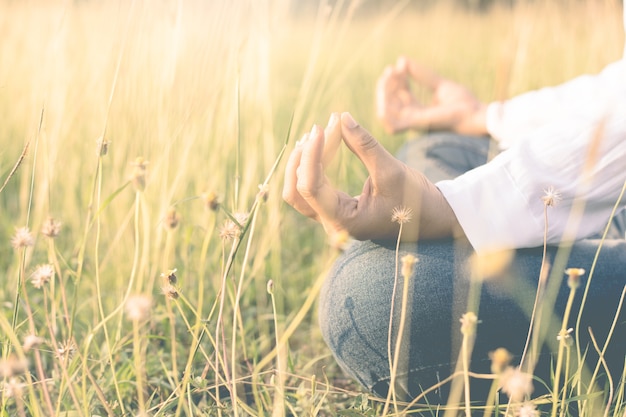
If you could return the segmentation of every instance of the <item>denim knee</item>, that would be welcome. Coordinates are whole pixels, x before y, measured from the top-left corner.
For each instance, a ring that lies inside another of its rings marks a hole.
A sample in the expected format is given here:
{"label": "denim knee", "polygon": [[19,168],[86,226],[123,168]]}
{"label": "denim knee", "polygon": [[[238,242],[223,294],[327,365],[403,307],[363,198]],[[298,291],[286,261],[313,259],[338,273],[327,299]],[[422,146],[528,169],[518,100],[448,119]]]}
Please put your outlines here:
{"label": "denim knee", "polygon": [[404,144],[397,153],[398,158],[409,166],[419,170],[433,183],[443,180],[452,179],[487,162],[490,148],[492,141],[487,137],[472,137],[444,132],[437,132],[418,137]]}
{"label": "denim knee", "polygon": [[[367,389],[381,396],[385,396],[390,377],[388,336],[396,265],[395,242],[357,242],[340,257],[326,281],[320,297],[319,314],[323,336],[340,366]],[[403,336],[402,365],[400,376],[408,397],[412,397],[450,375],[458,355],[461,338],[459,319],[466,310],[469,284],[468,260],[472,250],[447,241],[401,245],[400,254],[411,252],[419,259],[409,283],[408,319],[410,324]],[[489,373],[489,352],[503,346],[518,356],[522,351],[529,326],[528,313],[532,305],[542,257],[540,249],[519,250],[509,271],[499,280],[484,283],[480,298],[479,323],[472,361],[472,370]],[[589,291],[581,329],[592,327],[599,338],[606,337],[626,279],[626,241],[606,241],[595,270],[595,277]],[[618,368],[624,361],[623,347],[626,343],[626,315],[622,310],[606,358]],[[599,241],[578,242],[572,249],[568,265],[590,269]],[[555,313],[562,314],[567,301],[569,289],[563,282],[556,301]],[[548,329],[548,339],[553,345],[560,326],[558,319],[554,328]],[[395,305],[400,306],[402,282],[399,276]],[[540,377],[549,380],[549,355]],[[585,332],[582,336],[583,349],[589,346],[589,338]],[[582,287],[575,300],[575,308],[581,304]],[[430,401],[445,401],[445,394],[438,397],[429,397]],[[557,248],[549,248],[548,255],[553,260]],[[392,328],[392,344],[396,340],[397,328]],[[394,324],[400,311],[394,308]]]}
{"label": "denim knee", "polygon": [[[319,307],[320,324],[324,338],[340,366],[366,388],[384,396],[390,375],[388,339],[396,263],[395,243],[357,242],[337,261],[322,290]],[[407,375],[406,388],[408,397],[420,386],[427,387],[437,382],[436,375],[449,373],[450,362],[450,325],[452,308],[455,304],[453,291],[446,289],[451,285],[447,281],[452,277],[453,259],[447,259],[448,250],[433,250],[420,253],[419,273],[410,279],[407,308],[408,323],[403,336],[406,346],[402,354],[401,374]],[[395,298],[391,345],[394,349],[398,330],[397,326],[402,307],[401,300],[402,278],[400,275]],[[401,248],[401,255],[408,252],[417,253],[417,244],[404,244]],[[415,375],[427,370],[428,377],[415,378]],[[431,249],[437,249],[439,245],[430,245]],[[447,248],[450,243],[442,245]]]}

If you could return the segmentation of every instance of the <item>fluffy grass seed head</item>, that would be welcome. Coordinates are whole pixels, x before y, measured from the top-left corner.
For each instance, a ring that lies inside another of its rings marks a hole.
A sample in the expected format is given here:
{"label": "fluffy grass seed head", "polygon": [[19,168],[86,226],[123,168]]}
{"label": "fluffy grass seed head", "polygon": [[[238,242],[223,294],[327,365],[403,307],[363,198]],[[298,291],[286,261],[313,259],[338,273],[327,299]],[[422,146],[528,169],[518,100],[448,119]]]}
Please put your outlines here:
{"label": "fluffy grass seed head", "polygon": [[142,157],[138,157],[130,164],[133,168],[130,178],[133,185],[137,191],[142,191],[145,189],[146,181],[146,175],[147,165],[150,163]]}
{"label": "fluffy grass seed head", "polygon": [[53,279],[55,273],[53,265],[49,264],[44,264],[37,266],[35,270],[32,274],[30,278],[32,284],[35,288],[40,289]]}
{"label": "fluffy grass seed head", "polygon": [[468,312],[463,314],[460,320],[461,324],[461,333],[465,336],[471,336],[475,335],[476,327],[479,322],[477,317],[474,312]]}
{"label": "fluffy grass seed head", "polygon": [[42,224],[41,233],[45,236],[52,239],[58,236],[60,232],[61,228],[61,222],[57,221],[53,217],[48,217],[46,221]]}
{"label": "fluffy grass seed head", "polygon": [[63,360],[71,360],[74,356],[77,350],[77,347],[74,341],[70,339],[63,342],[59,344],[56,353],[59,358]]}
{"label": "fluffy grass seed head", "polygon": [[411,208],[404,206],[398,206],[393,209],[391,219],[392,221],[401,225],[410,222],[412,218],[413,212]]}
{"label": "fluffy grass seed head", "polygon": [[99,156],[103,156],[107,155],[110,142],[105,139],[104,137],[101,137],[96,140],[96,155]]}
{"label": "fluffy grass seed head", "polygon": [[176,286],[175,286],[171,284],[167,283],[161,287],[162,293],[168,298],[172,300],[174,300],[178,299],[180,295],[179,290]]}
{"label": "fluffy grass seed head", "polygon": [[566,330],[561,330],[557,336],[556,337],[558,341],[563,341],[564,345],[567,347],[571,347],[574,343],[574,341],[571,335],[572,331],[573,333],[573,328],[569,328]]}
{"label": "fluffy grass seed head", "polygon": [[489,357],[491,361],[491,373],[498,375],[502,373],[510,363],[514,356],[506,349],[501,347],[493,351],[489,352]]}
{"label": "fluffy grass seed head", "polygon": [[274,293],[274,284],[273,280],[270,279],[267,283],[267,287],[266,289],[268,293],[268,294],[273,295]]}
{"label": "fluffy grass seed head", "polygon": [[33,334],[30,334],[26,336],[24,340],[23,345],[24,352],[29,352],[30,350],[38,348],[44,341],[44,339],[38,336]]}
{"label": "fluffy grass seed head", "polygon": [[243,227],[247,221],[249,216],[248,217],[248,213],[241,212],[237,212],[233,214],[233,216],[239,225]]}
{"label": "fluffy grass seed head", "polygon": [[580,284],[581,276],[585,274],[585,269],[581,268],[569,268],[565,270],[565,274],[569,275],[568,276],[568,279],[567,283],[570,289],[576,289]]}
{"label": "fluffy grass seed head", "polygon": [[19,359],[16,354],[11,354],[5,359],[0,359],[0,378],[9,378],[23,374],[27,371],[28,367],[28,361],[25,359]]}
{"label": "fluffy grass seed head", "polygon": [[238,239],[241,235],[243,226],[246,222],[248,218],[248,214],[239,212],[232,215],[237,222],[236,224],[232,219],[227,219],[220,230],[220,237],[224,240],[231,240]]}
{"label": "fluffy grass seed head", "polygon": [[409,279],[412,275],[414,268],[415,264],[419,261],[416,257],[411,254],[407,254],[401,258],[401,272],[404,279]]}
{"label": "fluffy grass seed head", "polygon": [[7,398],[21,398],[23,395],[23,391],[26,386],[26,384],[22,382],[17,377],[10,377],[2,386],[1,392],[2,390]]}
{"label": "fluffy grass seed head", "polygon": [[177,269],[175,268],[168,271],[161,273],[161,277],[164,280],[165,284],[175,285],[178,281],[178,279],[176,275]]}
{"label": "fluffy grass seed head", "polygon": [[257,195],[258,200],[263,202],[267,202],[268,198],[269,189],[269,185],[267,184],[259,184],[258,189],[259,187],[259,191]]}
{"label": "fluffy grass seed head", "polygon": [[130,320],[138,322],[143,321],[149,318],[152,305],[152,300],[150,296],[142,294],[137,294],[129,297],[126,302],[125,308],[127,315]]}
{"label": "fluffy grass seed head", "polygon": [[241,235],[241,231],[240,227],[235,224],[231,219],[227,219],[224,223],[220,230],[219,234],[221,239],[225,241],[228,240],[233,240],[237,238]]}
{"label": "fluffy grass seed head", "polygon": [[16,249],[18,249],[33,246],[35,242],[34,238],[28,227],[24,227],[16,228],[16,232],[11,241],[12,246]]}
{"label": "fluffy grass seed head", "polygon": [[173,230],[177,228],[179,224],[180,220],[180,216],[177,211],[174,207],[173,207],[168,208],[168,209],[164,219],[164,227],[168,230]]}
{"label": "fluffy grass seed head", "polygon": [[206,209],[215,212],[219,210],[221,203],[219,198],[216,193],[212,191],[208,191],[203,193],[202,193],[201,197],[205,204]]}
{"label": "fluffy grass seed head", "polygon": [[551,207],[555,207],[562,199],[561,193],[556,190],[553,186],[549,186],[548,188],[544,190],[544,194],[541,198],[545,206]]}
{"label": "fluffy grass seed head", "polygon": [[540,417],[540,411],[536,409],[536,405],[533,403],[529,402],[525,402],[517,411],[516,415],[519,417]]}
{"label": "fluffy grass seed head", "polygon": [[532,375],[522,371],[518,368],[509,367],[502,373],[501,380],[502,391],[514,402],[519,402],[530,396],[534,389],[532,381]]}

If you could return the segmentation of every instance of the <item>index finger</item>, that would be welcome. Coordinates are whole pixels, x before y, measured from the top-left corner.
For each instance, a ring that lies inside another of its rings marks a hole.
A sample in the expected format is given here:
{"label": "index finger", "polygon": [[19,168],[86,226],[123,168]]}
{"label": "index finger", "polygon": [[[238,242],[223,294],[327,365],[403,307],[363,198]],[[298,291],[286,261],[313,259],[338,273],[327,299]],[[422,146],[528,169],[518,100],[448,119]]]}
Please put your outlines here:
{"label": "index finger", "polygon": [[399,69],[401,68],[408,72],[412,79],[432,90],[436,89],[439,85],[442,79],[439,75],[430,69],[414,61],[404,57],[400,57],[397,64]]}
{"label": "index finger", "polygon": [[378,190],[379,183],[390,175],[394,173],[393,168],[398,166],[399,161],[388,152],[369,132],[356,122],[350,114],[346,112],[341,115],[342,131],[344,141],[350,150],[361,160],[368,172],[375,190]]}

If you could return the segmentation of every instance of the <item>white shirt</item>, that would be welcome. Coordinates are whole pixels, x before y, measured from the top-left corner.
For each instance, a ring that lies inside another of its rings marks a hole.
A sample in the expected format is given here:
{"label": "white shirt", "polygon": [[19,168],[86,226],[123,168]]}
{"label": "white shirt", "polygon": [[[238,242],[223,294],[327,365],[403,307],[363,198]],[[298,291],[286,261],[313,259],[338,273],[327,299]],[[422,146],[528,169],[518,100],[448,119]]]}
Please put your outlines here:
{"label": "white shirt", "polygon": [[[452,180],[440,181],[437,185],[451,206],[468,239],[476,251],[542,246],[544,239],[545,224],[543,195],[551,187],[562,197],[556,206],[547,207],[547,241],[552,244],[584,238],[603,230],[610,218],[626,180],[626,47],[625,56],[596,75],[585,75],[558,86],[526,93],[503,102],[490,103],[487,112],[487,131],[498,141],[503,151],[491,161]],[[626,208],[626,196],[617,205],[618,211]],[[623,21],[626,29],[626,8]]]}

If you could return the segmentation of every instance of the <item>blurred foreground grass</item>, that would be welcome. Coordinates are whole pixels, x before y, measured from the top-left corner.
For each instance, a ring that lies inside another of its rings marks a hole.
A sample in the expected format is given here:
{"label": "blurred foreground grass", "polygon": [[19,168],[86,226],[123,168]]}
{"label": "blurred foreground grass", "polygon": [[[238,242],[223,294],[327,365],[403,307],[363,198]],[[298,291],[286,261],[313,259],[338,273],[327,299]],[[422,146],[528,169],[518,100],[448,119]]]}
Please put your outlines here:
{"label": "blurred foreground grass", "polygon": [[[181,1],[4,1],[0,3],[0,183],[5,181],[27,144],[25,158],[0,195],[0,262],[4,278],[0,288],[3,379],[0,414],[9,415],[126,415],[267,414],[276,413],[275,394],[286,391],[288,408],[294,414],[332,414],[363,398],[347,390],[316,329],[315,292],[336,253],[327,243],[323,231],[285,206],[280,199],[283,163],[269,180],[266,201],[258,193],[288,138],[287,148],[314,123],[324,124],[332,111],[349,111],[393,151],[404,139],[384,135],[374,116],[374,84],[383,67],[404,53],[469,86],[484,100],[503,98],[534,88],[561,82],[584,72],[595,72],[620,56],[624,40],[619,2],[519,2],[513,9],[499,8],[480,14],[457,10],[446,4],[420,11],[404,4],[375,13],[363,13],[355,3],[341,1],[306,15],[294,13],[288,0]],[[365,171],[344,151],[330,172],[338,185],[356,194]],[[238,248],[224,227],[233,213],[248,213],[247,229]],[[57,276],[41,290],[28,283],[38,264],[53,264]],[[26,226],[34,233],[33,246],[14,249],[10,241],[17,228]],[[49,216],[63,223],[55,240],[40,233]],[[31,333],[44,339],[35,351],[20,347]],[[7,371],[7,365],[27,358],[29,373]],[[141,300],[151,301],[148,316],[134,316],[133,301],[141,308]],[[228,396],[234,377],[240,402],[234,409]],[[175,294],[166,278],[176,268]],[[272,279],[275,311],[265,285]],[[98,140],[108,143],[108,153],[99,152]],[[276,345],[276,333],[290,336]],[[222,208],[211,210],[216,195]]]}

